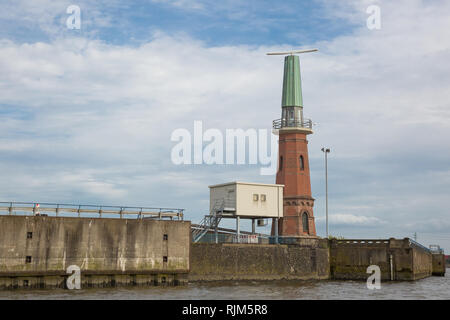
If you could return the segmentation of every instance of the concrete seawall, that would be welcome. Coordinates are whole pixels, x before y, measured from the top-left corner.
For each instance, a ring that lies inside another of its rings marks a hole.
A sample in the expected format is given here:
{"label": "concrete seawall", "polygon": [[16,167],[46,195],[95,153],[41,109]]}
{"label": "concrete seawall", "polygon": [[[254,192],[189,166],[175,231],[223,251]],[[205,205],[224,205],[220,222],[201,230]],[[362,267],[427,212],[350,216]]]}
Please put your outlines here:
{"label": "concrete seawall", "polygon": [[372,265],[376,265],[380,267],[382,280],[418,280],[432,275],[432,254],[428,250],[414,245],[407,238],[400,240],[395,239],[381,240],[332,240],[330,243],[330,262],[331,278],[341,280],[365,280],[369,276],[366,272],[368,266]]}
{"label": "concrete seawall", "polygon": [[287,244],[230,244],[192,243],[190,222],[178,221],[135,219],[80,218],[36,216],[9,216],[0,216],[0,289],[29,287],[33,288],[66,287],[67,267],[74,265],[80,267],[82,287],[98,287],[132,285],[184,284],[188,281],[252,280],[280,280],[284,279],[311,280],[333,279],[340,280],[368,280],[366,270],[369,265],[380,266],[382,280],[417,280],[433,275],[445,275],[445,260],[443,254],[436,254],[408,239],[360,240],[295,239]]}
{"label": "concrete seawall", "polygon": [[432,270],[432,275],[437,276],[445,276],[446,268],[446,262],[445,255],[440,253],[434,253],[432,256],[432,266],[433,272]]}
{"label": "concrete seawall", "polygon": [[316,240],[314,246],[290,245],[240,244],[204,244],[198,243],[192,245],[191,254],[191,270],[189,276],[189,281],[245,280],[265,280],[298,279],[306,280],[313,279],[329,279],[329,255],[327,246]]}
{"label": "concrete seawall", "polygon": [[360,240],[347,240],[301,239],[289,245],[259,244],[216,244],[198,243],[192,245],[191,254],[191,270],[189,276],[189,281],[248,280],[278,280],[283,279],[316,280],[328,279],[341,280],[362,280],[366,281],[369,276],[366,269],[371,265],[376,265],[380,267],[382,281],[408,281],[421,279],[434,275],[444,275],[446,270],[442,268],[443,255],[432,254],[429,250],[419,245],[414,244],[410,239]]}
{"label": "concrete seawall", "polygon": [[186,281],[189,270],[190,240],[190,222],[178,221],[123,219],[51,217],[39,216],[0,216],[0,288],[27,287],[65,287],[66,268],[72,264],[81,268],[83,286],[99,286],[139,284],[182,283]]}

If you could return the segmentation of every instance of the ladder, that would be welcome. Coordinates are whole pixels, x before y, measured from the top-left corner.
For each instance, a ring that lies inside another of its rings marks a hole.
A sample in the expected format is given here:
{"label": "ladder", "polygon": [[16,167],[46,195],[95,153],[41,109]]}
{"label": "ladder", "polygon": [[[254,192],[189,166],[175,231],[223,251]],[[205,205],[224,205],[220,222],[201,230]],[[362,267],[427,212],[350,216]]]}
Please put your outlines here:
{"label": "ladder", "polygon": [[225,200],[217,200],[214,204],[211,210],[209,215],[205,215],[205,216],[201,221],[198,228],[192,231],[192,238],[194,243],[198,242],[209,230],[215,230],[218,226],[221,220],[225,205]]}

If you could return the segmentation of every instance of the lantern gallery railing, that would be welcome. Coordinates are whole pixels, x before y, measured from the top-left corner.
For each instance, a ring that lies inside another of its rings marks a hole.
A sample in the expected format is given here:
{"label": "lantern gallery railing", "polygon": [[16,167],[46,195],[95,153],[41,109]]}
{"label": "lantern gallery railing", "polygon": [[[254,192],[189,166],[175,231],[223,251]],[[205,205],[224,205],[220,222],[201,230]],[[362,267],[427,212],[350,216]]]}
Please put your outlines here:
{"label": "lantern gallery railing", "polygon": [[119,206],[85,205],[46,203],[20,202],[0,202],[0,214],[19,215],[51,216],[59,216],[63,214],[68,217],[87,217],[124,218],[151,219],[161,219],[165,218],[183,220],[183,213],[184,209],[166,208],[139,207]]}
{"label": "lantern gallery railing", "polygon": [[277,120],[273,120],[273,128],[275,129],[290,128],[303,128],[312,129],[312,121],[308,119],[303,121],[296,120],[280,119],[275,119]]}

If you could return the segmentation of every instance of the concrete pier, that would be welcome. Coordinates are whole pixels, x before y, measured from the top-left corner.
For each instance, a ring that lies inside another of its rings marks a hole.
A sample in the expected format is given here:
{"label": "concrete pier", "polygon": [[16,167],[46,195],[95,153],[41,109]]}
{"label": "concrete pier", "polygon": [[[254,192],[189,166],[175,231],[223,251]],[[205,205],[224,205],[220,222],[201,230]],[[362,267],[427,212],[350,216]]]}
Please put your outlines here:
{"label": "concrete pier", "polygon": [[325,279],[348,280],[368,280],[367,267],[374,264],[380,267],[382,281],[418,280],[433,275],[445,275],[445,259],[443,254],[437,254],[407,238],[402,239],[367,240],[357,239],[333,240],[314,238],[282,238],[281,244],[219,243],[192,243],[191,226],[189,221],[179,221],[144,219],[77,218],[40,216],[8,216],[0,216],[0,289],[27,288],[65,288],[70,266],[79,266],[81,287],[180,285],[192,281],[247,280],[321,280]]}
{"label": "concrete pier", "polygon": [[186,282],[189,269],[189,263],[191,232],[190,222],[137,219],[80,218],[36,216],[0,216],[0,288],[35,287],[64,287],[68,267],[74,265],[80,267],[82,286],[97,287],[123,285],[135,285],[182,284]]}
{"label": "concrete pier", "polygon": [[287,279],[308,280],[329,279],[329,253],[326,240],[317,240],[302,242],[296,245],[264,244],[213,244],[197,243],[192,245],[191,254],[191,270],[189,274],[189,281],[247,280],[278,280]]}
{"label": "concrete pier", "polygon": [[366,280],[368,276],[366,272],[368,266],[372,265],[376,265],[380,267],[382,280],[416,280],[431,276],[433,272],[432,253],[425,248],[415,244],[409,238],[401,239],[395,239],[394,238],[381,240],[351,240],[330,240],[330,274],[332,279],[343,280]]}
{"label": "concrete pier", "polygon": [[445,275],[443,255],[438,255],[408,239],[385,239],[363,240],[359,239],[337,240],[306,238],[288,239],[289,244],[219,244],[197,243],[192,245],[191,253],[191,270],[189,274],[189,281],[246,280],[279,280],[283,279],[314,280],[332,279],[337,280],[366,280],[369,276],[366,269],[371,265],[376,265],[380,267],[382,281],[404,281],[417,280],[434,275]]}
{"label": "concrete pier", "polygon": [[432,275],[437,276],[445,276],[446,268],[446,262],[445,255],[440,253],[433,253],[432,256]]}

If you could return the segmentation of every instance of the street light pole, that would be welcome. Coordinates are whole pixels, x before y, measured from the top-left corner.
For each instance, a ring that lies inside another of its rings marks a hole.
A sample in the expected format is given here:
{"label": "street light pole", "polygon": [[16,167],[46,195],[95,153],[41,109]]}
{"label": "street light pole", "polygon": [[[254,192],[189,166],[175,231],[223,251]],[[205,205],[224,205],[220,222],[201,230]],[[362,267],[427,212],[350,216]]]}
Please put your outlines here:
{"label": "street light pole", "polygon": [[324,152],[325,156],[325,173],[326,191],[326,236],[328,239],[329,234],[328,229],[328,177],[327,158],[327,154],[330,153],[330,149],[325,147],[321,149]]}

